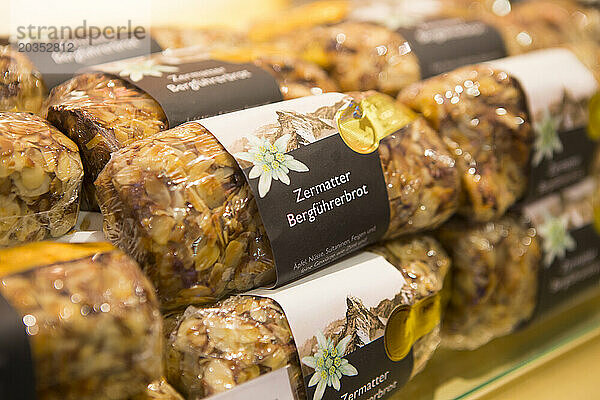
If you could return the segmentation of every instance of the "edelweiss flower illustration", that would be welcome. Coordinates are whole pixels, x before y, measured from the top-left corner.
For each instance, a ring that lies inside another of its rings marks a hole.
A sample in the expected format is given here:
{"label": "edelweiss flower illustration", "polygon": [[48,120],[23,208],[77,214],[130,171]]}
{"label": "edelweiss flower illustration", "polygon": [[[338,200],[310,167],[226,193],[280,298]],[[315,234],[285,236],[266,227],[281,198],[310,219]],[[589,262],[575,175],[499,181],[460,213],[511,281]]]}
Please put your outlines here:
{"label": "edelweiss flower illustration", "polygon": [[312,356],[307,356],[302,358],[302,363],[314,369],[315,371],[309,382],[308,387],[317,386],[312,400],[319,400],[323,397],[326,387],[330,386],[339,391],[340,387],[340,380],[343,375],[350,376],[358,375],[357,369],[353,366],[344,358],[342,358],[351,339],[351,336],[346,336],[334,347],[331,339],[326,339],[322,332],[316,333],[317,345],[317,352]]}
{"label": "edelweiss flower illustration", "polygon": [[536,137],[534,145],[535,153],[533,158],[533,162],[535,166],[539,165],[544,158],[552,159],[555,152],[559,153],[563,151],[563,146],[558,134],[559,122],[555,117],[554,119],[546,109],[541,122],[534,124],[534,130]]}
{"label": "edelweiss flower illustration", "polygon": [[145,60],[138,63],[132,63],[124,67],[118,74],[123,77],[128,76],[132,81],[137,82],[141,80],[144,76],[148,76],[161,77],[163,73],[170,72],[177,72],[179,67],[156,64],[154,60]]}
{"label": "edelweiss flower illustration", "polygon": [[556,258],[564,258],[566,254],[566,251],[573,251],[576,247],[576,243],[572,236],[569,233],[567,227],[567,219],[562,217],[556,217],[548,216],[542,225],[537,229],[540,235],[543,239],[543,249],[545,254],[544,259],[545,266],[550,266]]}
{"label": "edelweiss flower illustration", "polygon": [[249,174],[249,179],[259,178],[258,188],[260,197],[263,198],[270,191],[272,180],[278,180],[287,185],[291,183],[288,175],[289,171],[304,172],[310,171],[308,167],[300,161],[296,160],[290,155],[285,153],[288,143],[291,139],[291,135],[287,134],[282,136],[272,144],[266,139],[259,138],[255,136],[248,136],[250,147],[249,151],[235,154],[236,158],[253,163],[254,165]]}

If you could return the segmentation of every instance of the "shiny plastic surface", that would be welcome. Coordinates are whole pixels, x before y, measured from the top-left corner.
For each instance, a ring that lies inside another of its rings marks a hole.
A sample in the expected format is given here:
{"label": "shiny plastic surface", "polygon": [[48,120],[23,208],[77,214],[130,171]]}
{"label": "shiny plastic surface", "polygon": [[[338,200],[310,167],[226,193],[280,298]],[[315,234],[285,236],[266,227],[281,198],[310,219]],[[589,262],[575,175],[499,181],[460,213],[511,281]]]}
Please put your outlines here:
{"label": "shiny plastic surface", "polygon": [[343,91],[375,90],[393,95],[410,84],[420,80],[420,69],[417,58],[411,51],[409,45],[401,35],[387,28],[372,23],[349,21],[325,26],[318,26],[297,31],[276,40],[281,47],[322,66],[338,84]]}
{"label": "shiny plastic surface", "polygon": [[529,160],[533,139],[533,133],[524,95],[518,83],[506,73],[484,65],[464,67],[429,79],[409,87],[400,94],[399,100],[422,114],[440,134],[456,158],[458,167],[462,175],[462,204],[459,211],[465,217],[479,221],[490,221],[503,215],[525,192],[529,171]]}
{"label": "shiny plastic surface", "polygon": [[[95,205],[93,182],[110,158],[111,153],[139,139],[148,137],[168,127],[167,119],[160,105],[150,96],[134,86],[116,77],[100,73],[87,73],[75,77],[54,89],[44,106],[48,120],[56,126],[76,143],[81,150],[86,175],[85,182],[85,189],[90,208]],[[326,91],[335,91],[337,87],[320,68],[305,61],[296,61],[292,58],[274,55],[261,56],[257,55],[252,61],[272,74],[279,83],[284,98],[288,99]],[[208,60],[210,56],[203,48],[191,48],[168,54],[185,62]]]}
{"label": "shiny plastic surface", "polygon": [[452,293],[444,316],[442,337],[444,346],[456,349],[476,349],[494,338],[510,334],[531,317],[537,302],[538,276],[542,256],[540,243],[535,230],[508,216],[497,221],[480,224],[470,224],[455,219],[438,230],[438,237],[451,256],[453,265],[452,278]]}
{"label": "shiny plastic surface", "polygon": [[118,400],[140,393],[153,380],[160,378],[162,370],[162,322],[153,288],[133,260],[107,243],[83,244],[78,245],[47,242],[40,242],[0,251],[0,293],[22,317],[24,328],[30,341],[38,398],[44,400]]}
{"label": "shiny plastic surface", "polygon": [[[167,349],[167,368],[169,381],[190,399],[198,399],[224,391],[267,372],[291,365],[292,384],[301,399],[306,398],[295,343],[283,310],[271,299],[247,296],[235,296],[227,299],[215,305],[199,308],[191,306],[178,319],[169,337]],[[398,305],[412,305],[424,296],[440,291],[449,266],[449,259],[436,241],[427,237],[396,240],[371,249],[383,255],[402,272],[408,283],[383,312],[386,316]],[[421,370],[439,343],[439,326],[434,329],[414,344],[414,358],[413,375]]]}
{"label": "shiny plastic surface", "polygon": [[165,379],[161,379],[148,384],[145,391],[137,395],[133,396],[130,400],[185,400],[174,388],[169,385]]}
{"label": "shiny plastic surface", "polygon": [[4,246],[56,237],[66,234],[76,224],[79,208],[79,197],[83,173],[83,168],[77,147],[74,143],[43,119],[27,113],[18,113],[0,112],[0,246]]}
{"label": "shiny plastic surface", "polygon": [[[237,163],[224,149],[214,136],[195,121],[158,134],[150,139],[140,140],[116,153],[96,181],[98,200],[105,219],[104,228],[107,238],[138,260],[157,288],[163,307],[171,309],[221,298],[227,293],[248,290],[275,281],[275,272],[272,251],[251,190]],[[380,141],[379,154],[387,185],[390,208],[390,223],[386,238],[436,227],[451,216],[458,204],[458,172],[444,144],[422,119],[418,119]]]}
{"label": "shiny plastic surface", "polygon": [[39,113],[47,91],[40,74],[27,57],[9,46],[0,46],[0,111],[11,111]]}

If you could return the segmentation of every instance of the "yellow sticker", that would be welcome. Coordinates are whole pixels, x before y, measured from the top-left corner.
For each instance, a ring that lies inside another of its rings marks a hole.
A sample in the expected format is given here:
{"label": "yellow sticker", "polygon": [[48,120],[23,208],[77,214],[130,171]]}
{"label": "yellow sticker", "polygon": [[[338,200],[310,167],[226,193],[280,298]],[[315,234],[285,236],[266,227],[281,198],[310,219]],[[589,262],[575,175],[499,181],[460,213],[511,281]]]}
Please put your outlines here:
{"label": "yellow sticker", "polygon": [[589,114],[588,135],[594,140],[600,140],[600,92],[598,92],[590,99],[588,107],[589,107]]}
{"label": "yellow sticker", "polygon": [[398,361],[404,359],[409,353],[415,342],[430,332],[440,323],[441,315],[441,295],[437,293],[420,300],[413,305],[402,305],[395,308],[390,316],[386,325],[384,337],[384,342],[387,355],[393,361]]}
{"label": "yellow sticker", "polygon": [[14,273],[23,272],[38,267],[71,261],[88,257],[96,254],[108,252],[116,250],[115,247],[108,243],[81,243],[75,244],[51,242],[36,242],[20,246],[0,250],[0,277],[9,275]]}
{"label": "yellow sticker", "polygon": [[376,93],[366,97],[359,102],[352,101],[348,106],[338,111],[336,120],[340,134],[346,144],[357,153],[366,154],[373,152],[377,149],[382,139],[404,127],[416,119],[416,114],[405,106],[395,101],[392,97],[380,93]]}

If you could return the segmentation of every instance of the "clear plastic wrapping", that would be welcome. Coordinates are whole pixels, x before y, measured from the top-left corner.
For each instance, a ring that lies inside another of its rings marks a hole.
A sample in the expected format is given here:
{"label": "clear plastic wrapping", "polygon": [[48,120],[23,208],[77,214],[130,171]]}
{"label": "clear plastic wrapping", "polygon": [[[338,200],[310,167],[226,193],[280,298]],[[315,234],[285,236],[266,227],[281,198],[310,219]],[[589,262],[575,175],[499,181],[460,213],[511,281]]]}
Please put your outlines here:
{"label": "clear plastic wrapping", "polygon": [[[167,351],[167,366],[168,380],[189,399],[199,399],[217,393],[222,392],[265,373],[290,365],[292,384],[301,399],[305,397],[296,345],[283,310],[272,299],[248,296],[235,296],[214,305],[201,308],[190,306],[178,319],[168,340]],[[387,315],[397,304],[411,305],[423,297],[441,290],[445,275],[449,267],[449,259],[434,239],[423,237],[397,240],[372,249],[384,256],[402,272],[407,282],[405,288],[383,312]],[[439,343],[439,328],[422,337],[414,346],[414,358],[413,374],[421,370]]]}
{"label": "clear plastic wrapping", "polygon": [[532,0],[516,3],[511,5],[509,1],[497,1],[487,0],[483,1],[465,0],[457,13],[465,17],[484,21],[497,29],[502,35],[508,54],[512,56],[536,50],[565,46],[571,49],[596,75],[600,80],[600,11],[592,8],[585,8],[573,1],[565,0]]}
{"label": "clear plastic wrapping", "polygon": [[[104,227],[107,238],[137,259],[158,289],[159,297],[164,307],[173,308],[210,301],[227,293],[248,290],[275,281],[275,272],[272,251],[250,187],[235,160],[224,149],[214,136],[198,123],[192,122],[158,134],[147,140],[140,140],[114,154],[96,182],[99,204],[105,218]],[[422,119],[418,118],[380,142],[379,153],[387,187],[390,210],[390,223],[386,238],[436,227],[449,218],[458,206],[459,177],[452,158],[438,135]]]}
{"label": "clear plastic wrapping", "polygon": [[400,93],[399,100],[422,114],[440,134],[456,158],[458,167],[462,175],[462,205],[458,211],[465,217],[478,221],[490,221],[503,215],[525,192],[529,170],[529,160],[533,139],[533,133],[527,109],[525,96],[518,83],[506,73],[484,65],[477,65],[460,68],[413,85]]}
{"label": "clear plastic wrapping", "polygon": [[165,379],[161,379],[148,384],[145,391],[137,395],[133,396],[130,400],[185,400]]}
{"label": "clear plastic wrapping", "polygon": [[68,232],[75,224],[78,216],[80,187],[83,177],[83,168],[77,147],[74,143],[46,121],[36,116],[26,113],[0,112],[0,246],[4,246],[51,237],[58,237]]}
{"label": "clear plastic wrapping", "polygon": [[442,345],[456,349],[474,349],[488,342],[494,338],[506,335],[512,332],[531,317],[536,306],[538,286],[538,273],[541,263],[541,245],[535,230],[511,217],[505,217],[497,221],[479,224],[474,224],[456,220],[444,225],[439,231],[438,237],[452,258],[452,293],[444,316],[442,328]]}
{"label": "clear plastic wrapping", "polygon": [[309,28],[294,32],[276,41],[281,47],[322,66],[338,84],[343,91],[375,90],[394,95],[400,90],[420,79],[420,69],[417,58],[411,51],[409,45],[401,35],[385,27],[370,23],[349,21],[331,25]]}
{"label": "clear plastic wrapping", "polygon": [[107,243],[83,244],[71,244],[40,242],[0,251],[0,293],[22,318],[31,348],[37,397],[44,400],[93,400],[123,399],[143,391],[148,384],[162,375],[162,325],[154,290],[133,260]]}
{"label": "clear plastic wrapping", "polygon": [[[99,73],[88,73],[77,76],[57,87],[53,90],[45,105],[47,119],[74,141],[80,147],[86,175],[85,180],[85,188],[88,201],[91,207],[95,206],[93,183],[113,152],[136,140],[150,136],[168,127],[167,119],[159,103],[146,93],[125,81],[110,75]],[[305,61],[297,61],[292,58],[270,54],[264,57],[257,55],[251,59],[254,63],[271,73],[279,83],[284,98],[288,99],[328,91],[335,91],[337,87],[320,68]],[[185,61],[199,61],[211,58],[203,49],[196,49],[180,50],[177,54],[177,59]]]}
{"label": "clear plastic wrapping", "polygon": [[0,111],[10,111],[40,113],[47,91],[40,73],[24,55],[14,49],[10,46],[4,46],[0,45]]}

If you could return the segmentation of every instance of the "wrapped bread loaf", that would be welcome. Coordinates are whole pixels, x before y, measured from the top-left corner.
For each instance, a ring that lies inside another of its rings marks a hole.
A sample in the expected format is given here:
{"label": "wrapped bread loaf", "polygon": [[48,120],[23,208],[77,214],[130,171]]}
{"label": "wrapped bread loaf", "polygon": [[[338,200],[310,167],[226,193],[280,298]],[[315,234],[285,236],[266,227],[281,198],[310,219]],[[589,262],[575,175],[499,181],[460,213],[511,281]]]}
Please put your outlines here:
{"label": "wrapped bread loaf", "polygon": [[474,349],[493,339],[510,333],[531,317],[536,306],[538,287],[538,272],[541,262],[541,246],[534,230],[510,217],[506,217],[497,221],[480,224],[472,224],[454,220],[442,227],[439,232],[439,238],[444,246],[449,251],[452,261],[452,293],[444,316],[442,336],[443,345],[457,349]]}
{"label": "wrapped bread loaf", "polygon": [[502,34],[507,51],[509,55],[516,55],[531,51],[559,46],[567,42],[566,30],[571,28],[569,23],[570,17],[569,12],[554,2],[545,0],[537,0],[529,2],[524,2],[514,5],[511,11],[510,5],[507,10],[500,10],[500,16],[493,10],[483,13],[477,17],[494,26]]}
{"label": "wrapped bread loaf", "polygon": [[533,138],[533,134],[527,111],[526,100],[518,82],[505,73],[484,65],[462,67],[451,72],[432,78],[409,87],[400,94],[399,100],[422,114],[440,134],[457,160],[458,167],[461,172],[463,189],[461,214],[476,221],[488,221],[501,216],[522,196],[527,186],[529,160]]}
{"label": "wrapped bread loaf", "polygon": [[[235,296],[214,305],[201,308],[190,306],[178,319],[177,323],[168,340],[167,353],[168,380],[189,399],[199,399],[221,392],[266,373],[290,365],[292,384],[301,399],[305,397],[301,370],[295,343],[284,312],[276,302],[268,298],[248,296]],[[405,288],[397,297],[397,304],[411,305],[424,297],[441,290],[445,275],[449,267],[449,259],[436,241],[426,237],[397,240],[373,249],[383,255],[402,272],[406,280]],[[415,343],[413,374],[417,373],[425,364],[440,341],[438,327]]]}
{"label": "wrapped bread loaf", "polygon": [[[161,302],[166,309],[211,301],[233,291],[238,292],[251,289],[274,281],[275,273],[272,251],[250,187],[234,158],[226,151],[213,135],[197,122],[191,122],[158,134],[149,139],[140,140],[115,153],[96,182],[98,200],[105,219],[104,228],[107,238],[138,260],[157,288]],[[458,204],[459,178],[454,162],[441,139],[420,117],[384,139],[379,144],[379,154],[387,189],[390,211],[390,222],[386,237],[391,238],[399,235],[433,228],[441,224],[453,214]]]}
{"label": "wrapped bread loaf", "polygon": [[[168,128],[167,118],[158,102],[145,92],[121,79],[110,75],[99,73],[88,73],[77,76],[54,89],[47,102],[47,119],[79,145],[85,170],[85,188],[90,206],[95,206],[93,183],[113,152],[139,139],[147,137]],[[309,63],[275,55],[270,55],[263,57],[253,57],[254,62],[272,74],[280,85],[280,89],[285,99],[337,90],[336,86],[319,67]],[[186,61],[207,59],[206,55],[201,56],[191,50],[177,58]]]}
{"label": "wrapped bread loaf", "polygon": [[37,113],[41,111],[42,104],[46,95],[46,88],[42,80],[41,74],[25,56],[10,46],[0,46],[0,111],[17,111]]}
{"label": "wrapped bread loaf", "polygon": [[535,50],[557,47],[570,43],[575,44],[583,40],[599,40],[600,15],[597,10],[583,8],[574,1],[564,0],[531,0],[512,4],[508,1],[477,0],[465,0],[461,11],[464,16],[484,21],[495,27],[502,35],[509,55],[516,55]]}
{"label": "wrapped bread loaf", "polygon": [[27,113],[17,113],[1,112],[0,120],[0,247],[23,242],[39,240],[49,237],[58,237],[68,232],[76,223],[79,207],[79,195],[83,174],[83,168],[77,147],[74,143],[43,119]]}
{"label": "wrapped bread loaf", "polygon": [[0,251],[0,293],[21,317],[30,346],[34,372],[37,398],[45,400],[124,399],[143,391],[148,384],[162,375],[162,325],[153,288],[134,261],[107,243],[71,244],[40,242]]}
{"label": "wrapped bread loaf", "polygon": [[375,90],[389,94],[395,94],[400,90],[420,79],[420,71],[417,58],[410,50],[410,46],[401,35],[385,27],[366,22],[354,22],[350,21],[324,26],[318,26],[291,33],[277,41],[280,46],[322,66],[338,84],[343,91]]}

